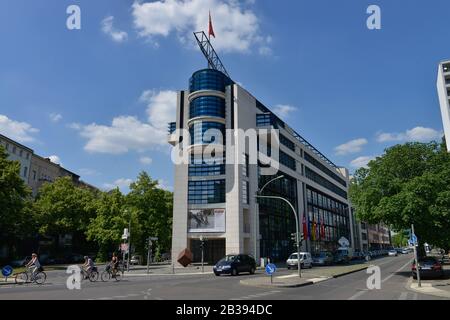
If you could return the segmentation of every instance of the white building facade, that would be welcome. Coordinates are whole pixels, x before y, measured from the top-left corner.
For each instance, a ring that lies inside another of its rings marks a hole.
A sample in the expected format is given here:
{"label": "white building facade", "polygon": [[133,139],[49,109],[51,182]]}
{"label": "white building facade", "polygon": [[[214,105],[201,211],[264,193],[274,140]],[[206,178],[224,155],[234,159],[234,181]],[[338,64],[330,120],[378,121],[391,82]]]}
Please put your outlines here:
{"label": "white building facade", "polygon": [[437,88],[440,105],[442,119],[447,147],[448,152],[450,152],[450,60],[439,63],[437,83]]}
{"label": "white building facade", "polygon": [[18,161],[20,164],[20,176],[24,181],[27,185],[29,182],[30,171],[31,165],[31,161],[33,153],[33,150],[5,136],[0,134],[0,143],[5,149],[8,155],[8,160],[14,161]]}
{"label": "white building facade", "polygon": [[[184,248],[190,249],[196,262],[201,259],[200,236],[206,238],[205,259],[212,264],[227,254],[243,253],[254,255],[258,262],[260,257],[267,257],[274,261],[284,261],[296,248],[291,236],[296,230],[294,214],[288,204],[278,199],[256,199],[255,195],[265,183],[280,175],[285,176],[268,184],[261,195],[284,197],[291,202],[299,216],[299,231],[306,236],[301,249],[314,253],[325,250],[331,251],[339,247],[338,240],[345,237],[353,248],[353,217],[350,213],[348,196],[349,178],[348,171],[335,165],[248,92],[221,72],[208,68],[194,73],[190,81],[189,90],[178,92],[176,122],[169,125],[169,142],[189,154],[188,162],[175,164],[172,256],[175,261]],[[261,153],[257,158],[258,162],[254,161],[254,150],[258,149],[270,158],[274,157],[273,146],[279,147],[276,158],[279,170],[269,175],[262,174],[266,166],[261,160]],[[223,151],[223,163],[210,163],[203,157],[205,146],[212,143],[223,146],[215,150]],[[256,141],[236,139],[233,133],[226,133],[238,129],[256,133]],[[206,133],[210,128],[223,134],[223,141],[214,140]],[[279,134],[276,138],[254,131],[276,129]],[[263,141],[270,145],[268,151],[259,148]]]}

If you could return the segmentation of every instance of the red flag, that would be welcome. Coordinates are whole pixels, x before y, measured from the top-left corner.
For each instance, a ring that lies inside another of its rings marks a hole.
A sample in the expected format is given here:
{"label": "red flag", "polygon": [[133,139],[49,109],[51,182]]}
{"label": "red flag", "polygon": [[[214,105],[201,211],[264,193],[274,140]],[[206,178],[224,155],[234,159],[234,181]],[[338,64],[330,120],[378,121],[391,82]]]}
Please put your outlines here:
{"label": "red flag", "polygon": [[308,240],[308,230],[306,221],[306,217],[304,214],[303,219],[303,233],[305,241],[307,238]]}
{"label": "red flag", "polygon": [[210,11],[209,13],[209,30],[208,35],[210,36],[212,35],[215,39],[215,34],[213,28],[211,16]]}

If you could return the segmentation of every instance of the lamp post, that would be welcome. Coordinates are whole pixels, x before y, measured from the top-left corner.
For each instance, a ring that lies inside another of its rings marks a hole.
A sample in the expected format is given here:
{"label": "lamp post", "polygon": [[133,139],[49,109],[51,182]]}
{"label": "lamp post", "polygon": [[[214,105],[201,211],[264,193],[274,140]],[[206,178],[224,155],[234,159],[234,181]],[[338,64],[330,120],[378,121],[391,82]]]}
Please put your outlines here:
{"label": "lamp post", "polygon": [[[296,210],[295,209],[289,200],[279,196],[266,196],[258,195],[258,194],[254,197],[258,198],[262,198],[275,199],[281,200],[285,202],[289,205],[293,212],[296,223],[296,234],[297,252],[298,274],[299,277],[301,277],[301,272],[300,251],[300,242],[299,225],[299,221]],[[259,192],[260,195],[264,189],[267,185],[275,180],[279,179],[284,178],[284,174],[271,180],[264,185]],[[256,241],[255,243],[255,248],[256,246]]]}

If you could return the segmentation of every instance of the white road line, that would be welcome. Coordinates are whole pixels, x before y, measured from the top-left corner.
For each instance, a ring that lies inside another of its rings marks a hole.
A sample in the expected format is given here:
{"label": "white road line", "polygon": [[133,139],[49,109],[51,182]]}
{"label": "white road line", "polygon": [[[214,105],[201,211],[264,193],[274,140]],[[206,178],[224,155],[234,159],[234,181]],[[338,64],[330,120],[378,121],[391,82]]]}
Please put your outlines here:
{"label": "white road line", "polygon": [[355,300],[359,297],[366,293],[367,291],[368,293],[368,289],[364,289],[366,290],[360,291],[358,292],[349,298],[347,299],[350,300]]}
{"label": "white road line", "polygon": [[408,292],[402,292],[398,300],[407,300],[408,294]]}
{"label": "white road line", "polygon": [[384,282],[388,280],[395,275],[396,275],[396,273],[401,271],[402,270],[412,262],[410,261],[409,261],[399,269],[397,270],[389,276],[382,280],[382,282]]}

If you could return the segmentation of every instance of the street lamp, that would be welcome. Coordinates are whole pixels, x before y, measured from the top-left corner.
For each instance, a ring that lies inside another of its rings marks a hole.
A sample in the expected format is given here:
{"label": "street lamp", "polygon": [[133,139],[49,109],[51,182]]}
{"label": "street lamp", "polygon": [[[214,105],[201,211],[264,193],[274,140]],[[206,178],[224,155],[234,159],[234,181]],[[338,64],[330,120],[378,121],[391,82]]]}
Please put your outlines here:
{"label": "street lamp", "polygon": [[[279,196],[266,196],[258,195],[258,194],[254,196],[257,198],[261,198],[276,199],[281,200],[285,202],[289,205],[293,212],[295,218],[296,224],[296,236],[297,252],[298,272],[298,276],[301,277],[301,273],[300,252],[300,244],[299,223],[299,219],[297,215],[297,213],[291,202],[284,198]],[[270,183],[278,179],[284,178],[284,175],[281,175],[275,178],[274,178],[268,182],[263,186],[259,192],[259,194],[261,194],[265,187]],[[255,243],[255,249],[256,247],[256,241]],[[255,232],[256,234],[256,230],[255,228]]]}

